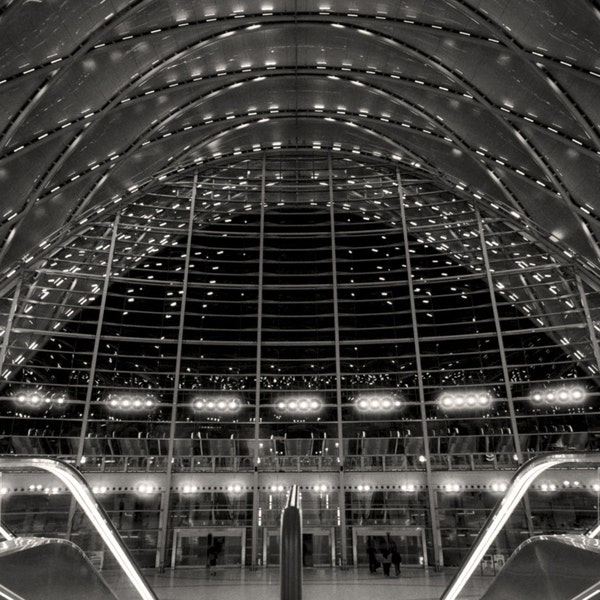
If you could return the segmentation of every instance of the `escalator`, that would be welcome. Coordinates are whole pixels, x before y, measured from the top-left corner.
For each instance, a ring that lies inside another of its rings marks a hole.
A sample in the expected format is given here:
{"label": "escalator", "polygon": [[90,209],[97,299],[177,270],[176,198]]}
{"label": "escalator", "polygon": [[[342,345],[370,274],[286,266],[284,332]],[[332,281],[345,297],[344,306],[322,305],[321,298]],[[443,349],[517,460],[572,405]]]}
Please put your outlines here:
{"label": "escalator", "polygon": [[[584,535],[535,536],[521,544],[515,551],[483,595],[480,600],[600,600],[600,541],[595,538],[600,531],[600,522],[594,529]],[[489,516],[460,568],[442,595],[440,600],[460,600],[467,583],[480,564],[484,555],[534,480],[547,469],[568,464],[576,468],[597,467],[600,463],[600,454],[576,452],[540,455],[527,461],[517,470],[505,495]]]}
{"label": "escalator", "polygon": [[[537,536],[520,545],[480,600],[600,600],[600,541],[595,538],[600,529],[600,525],[585,535]],[[118,600],[84,553],[75,545],[65,540],[37,538],[17,538],[0,525],[0,534],[5,538],[0,543],[0,597],[9,600],[55,600],[69,598],[84,598],[88,600]],[[531,459],[517,471],[506,494],[487,520],[463,565],[443,594],[440,600],[459,600],[466,583],[481,562],[483,556],[535,477],[548,468],[566,463],[582,466],[600,464],[599,454],[576,454],[547,455]],[[108,517],[97,503],[88,485],[76,469],[55,459],[10,456],[0,458],[0,467],[44,469],[60,477],[73,493],[79,504],[95,525],[106,546],[110,550],[139,597],[145,600],[156,600],[156,596],[131,558]],[[280,538],[281,542],[281,600],[302,600],[303,538],[299,487],[292,485],[282,517]]]}
{"label": "escalator", "polygon": [[[17,537],[0,523],[0,598],[8,600],[62,600],[83,598],[87,600],[119,600],[82,550],[70,541],[52,538],[33,538]],[[0,457],[0,470],[43,470],[57,476],[71,492],[83,513],[87,516],[115,561],[134,595],[129,597],[145,600],[157,600],[156,596],[130,554],[107,513],[97,501],[88,484],[79,471],[69,464],[57,459],[33,456],[8,455]]]}
{"label": "escalator", "polygon": [[0,543],[0,588],[2,597],[20,597],[27,600],[54,600],[72,598],[84,598],[88,600],[118,600],[111,589],[80,548],[69,541],[58,539],[34,538],[13,538]]}

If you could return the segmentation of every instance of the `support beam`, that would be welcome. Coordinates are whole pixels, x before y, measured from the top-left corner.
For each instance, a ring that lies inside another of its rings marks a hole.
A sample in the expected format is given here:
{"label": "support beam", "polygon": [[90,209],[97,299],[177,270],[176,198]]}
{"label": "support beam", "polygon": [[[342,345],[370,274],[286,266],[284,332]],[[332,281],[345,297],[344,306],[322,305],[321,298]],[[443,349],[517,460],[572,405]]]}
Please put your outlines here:
{"label": "support beam", "polygon": [[258,565],[259,535],[259,510],[260,506],[258,465],[260,464],[259,448],[260,430],[260,406],[262,359],[262,332],[263,310],[264,261],[265,215],[266,193],[266,154],[263,153],[261,177],[260,203],[259,248],[258,296],[257,301],[257,331],[256,354],[255,391],[254,458],[254,476],[252,522],[252,533],[251,566],[255,569]]}
{"label": "support beam", "polygon": [[87,434],[88,424],[97,366],[98,356],[103,325],[108,291],[110,284],[112,265],[114,258],[117,237],[120,220],[120,212],[118,212],[115,217],[105,272],[101,300],[98,315],[98,320],[96,328],[93,351],[92,355],[84,408],[76,458],[76,466],[80,468],[84,451],[85,438]]}
{"label": "support beam", "polygon": [[[510,378],[498,308],[493,278],[486,243],[483,220],[479,209],[475,208],[479,238],[484,264],[486,279],[488,286],[493,314],[497,339],[501,362],[504,385],[514,446],[518,465],[523,465],[524,458],[521,446],[512,390],[510,382]],[[534,529],[529,499],[527,495],[524,495],[523,502],[529,535],[533,535]]]}
{"label": "support beam", "polygon": [[333,184],[332,157],[329,152],[328,157],[328,178],[329,200],[330,228],[333,300],[334,330],[335,364],[337,427],[339,472],[339,494],[338,501],[340,524],[340,543],[341,567],[345,568],[347,564],[347,540],[344,474],[344,464],[345,460],[344,447],[341,378],[339,307],[337,269],[336,235]]}
{"label": "support beam", "polygon": [[179,383],[181,371],[182,355],[185,326],[186,307],[193,231],[198,179],[197,169],[194,174],[190,200],[183,282],[176,354],[173,388],[173,394],[167,455],[165,495],[161,497],[161,507],[160,522],[162,526],[159,532],[158,549],[156,560],[156,566],[161,570],[165,568],[168,527],[168,517],[172,501],[171,496],[171,486],[173,475],[174,443],[176,434],[177,414],[180,387]]}
{"label": "support beam", "polygon": [[443,560],[441,534],[438,516],[436,493],[433,488],[427,417],[420,348],[414,287],[412,277],[412,273],[407,220],[404,199],[404,192],[399,168],[396,172],[398,195],[401,215],[407,279],[415,353],[415,359],[417,372],[419,405],[424,451],[426,480],[427,486],[429,515],[432,533],[432,540],[435,570],[439,570],[443,565]]}
{"label": "support beam", "polygon": [[24,272],[22,272],[20,277],[18,278],[10,308],[8,317],[5,325],[3,338],[2,339],[2,344],[0,348],[0,374],[4,372],[4,364],[8,351],[9,341],[16,312],[19,300]]}

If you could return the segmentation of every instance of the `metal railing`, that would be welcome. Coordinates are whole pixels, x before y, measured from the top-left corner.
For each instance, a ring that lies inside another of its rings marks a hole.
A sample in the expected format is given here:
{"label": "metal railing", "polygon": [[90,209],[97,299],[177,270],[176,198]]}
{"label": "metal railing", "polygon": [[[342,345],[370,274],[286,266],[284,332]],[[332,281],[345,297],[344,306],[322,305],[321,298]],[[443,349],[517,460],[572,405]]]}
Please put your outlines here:
{"label": "metal railing", "polygon": [[140,570],[133,560],[108,515],[96,499],[88,484],[79,471],[72,466],[58,459],[29,456],[0,456],[0,470],[9,469],[13,470],[38,469],[44,470],[56,476],[66,485],[81,508],[94,526],[120,566],[123,570],[138,593],[143,600],[158,600]]}
{"label": "metal railing", "polygon": [[505,495],[489,516],[459,570],[439,600],[456,600],[471,576],[481,562],[484,555],[510,517],[512,513],[527,491],[532,482],[543,472],[553,467],[570,464],[579,465],[600,465],[600,453],[557,453],[538,456],[529,460],[520,467],[513,477]]}

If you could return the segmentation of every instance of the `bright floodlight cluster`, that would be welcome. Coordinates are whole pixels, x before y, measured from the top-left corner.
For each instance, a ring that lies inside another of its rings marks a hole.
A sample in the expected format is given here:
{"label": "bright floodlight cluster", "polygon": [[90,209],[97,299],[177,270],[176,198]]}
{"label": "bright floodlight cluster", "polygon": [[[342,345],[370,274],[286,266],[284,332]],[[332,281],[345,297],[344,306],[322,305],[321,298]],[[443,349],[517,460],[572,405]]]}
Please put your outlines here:
{"label": "bright floodlight cluster", "polygon": [[460,490],[460,484],[456,483],[449,483],[442,486],[445,492],[459,492]]}
{"label": "bright floodlight cluster", "polygon": [[136,486],[136,491],[141,494],[150,494],[158,492],[159,490],[157,486],[150,483],[141,483]]}
{"label": "bright floodlight cluster", "polygon": [[196,396],[192,401],[192,405],[195,410],[201,412],[218,413],[237,412],[240,408],[241,405],[240,400],[237,396],[227,395],[216,395],[214,396]]}
{"label": "bright floodlight cluster", "polygon": [[137,411],[144,410],[149,410],[155,407],[156,403],[156,399],[152,396],[144,393],[125,393],[123,394],[109,394],[107,401],[108,405],[111,409],[126,411],[133,410]]}
{"label": "bright floodlight cluster", "polygon": [[585,391],[582,387],[576,386],[571,387],[563,386],[565,387],[551,388],[536,391],[531,395],[531,399],[534,404],[540,404],[555,405],[559,404],[566,405],[573,405],[580,404],[584,401],[586,396]]}
{"label": "bright floodlight cluster", "polygon": [[387,412],[392,410],[401,406],[401,402],[394,394],[363,394],[358,397],[355,402],[355,405],[358,411],[363,412]]}
{"label": "bright floodlight cluster", "polygon": [[492,491],[495,492],[504,493],[508,489],[508,485],[506,482],[500,481],[498,482],[494,482],[490,485]]}
{"label": "bright floodlight cluster", "polygon": [[286,398],[278,398],[276,405],[279,410],[292,413],[299,413],[316,412],[320,410],[322,406],[322,402],[319,397],[313,395],[307,396],[301,395],[303,396],[294,396]]}
{"label": "bright floodlight cluster", "polygon": [[16,394],[15,399],[16,403],[21,406],[25,406],[34,408],[51,405],[64,405],[66,402],[66,396],[63,394],[57,395],[51,394],[47,394],[40,390],[35,389],[33,390],[21,390]]}
{"label": "bright floodlight cluster", "polygon": [[490,394],[486,392],[457,392],[453,393],[445,392],[438,398],[438,403],[444,410],[458,410],[478,408],[485,408],[490,406],[492,402],[492,398]]}

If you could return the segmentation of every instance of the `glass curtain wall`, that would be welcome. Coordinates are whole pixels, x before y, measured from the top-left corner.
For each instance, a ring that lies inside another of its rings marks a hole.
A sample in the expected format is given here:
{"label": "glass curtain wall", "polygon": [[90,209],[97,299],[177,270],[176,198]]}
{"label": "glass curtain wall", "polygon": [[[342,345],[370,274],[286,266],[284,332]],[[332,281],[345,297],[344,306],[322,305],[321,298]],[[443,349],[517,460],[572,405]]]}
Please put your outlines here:
{"label": "glass curtain wall", "polygon": [[[4,452],[63,456],[90,474],[133,474],[141,484],[155,474],[154,536],[140,536],[142,546],[170,558],[174,529],[205,527],[246,527],[247,561],[254,560],[263,540],[252,541],[253,527],[277,527],[282,502],[269,477],[282,473],[319,474],[325,483],[303,486],[306,523],[335,530],[338,557],[350,561],[352,527],[393,524],[426,528],[430,564],[439,543],[449,557],[462,556],[469,545],[458,540],[467,528],[470,536],[493,503],[468,491],[447,498],[436,474],[448,471],[499,471],[513,468],[532,454],[558,449],[597,448],[597,293],[585,271],[572,256],[551,254],[531,224],[490,211],[476,198],[442,189],[422,172],[342,155],[318,153],[297,156],[258,153],[227,164],[198,167],[129,200],[122,199],[40,250],[41,256],[24,265],[20,283],[2,298],[2,384],[0,390],[0,425]],[[354,473],[390,473],[390,489],[365,494],[345,482]],[[140,529],[146,512],[135,484],[107,503],[140,513]],[[396,478],[408,471],[423,474],[426,483],[417,492]],[[60,536],[77,530],[76,514],[53,521]],[[512,530],[523,531],[519,517]],[[473,510],[477,518],[459,517]],[[197,473],[214,479],[195,480]]]}

